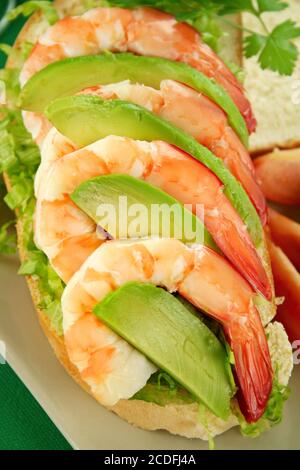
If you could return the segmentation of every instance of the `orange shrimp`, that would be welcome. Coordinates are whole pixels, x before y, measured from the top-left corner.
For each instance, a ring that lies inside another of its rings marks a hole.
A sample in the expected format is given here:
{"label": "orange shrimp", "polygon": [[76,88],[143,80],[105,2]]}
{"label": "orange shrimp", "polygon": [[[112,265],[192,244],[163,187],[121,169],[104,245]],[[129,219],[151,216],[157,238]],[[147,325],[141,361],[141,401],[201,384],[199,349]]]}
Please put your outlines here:
{"label": "orange shrimp", "polygon": [[227,116],[221,108],[207,97],[185,85],[172,80],[162,80],[159,91],[152,88],[137,84],[132,84],[128,81],[104,86],[96,86],[83,90],[81,94],[94,94],[106,99],[118,98],[122,100],[129,101],[144,107],[177,126],[196,138],[198,142],[210,149],[216,156],[222,159],[230,171],[242,184],[257,210],[264,224],[266,223],[267,217],[266,201],[262,190],[257,182],[253,162],[248,152],[228,123]]}
{"label": "orange shrimp", "polygon": [[[171,80],[163,80],[160,85],[160,90],[156,90],[150,87],[138,84],[133,84],[128,81],[102,86],[96,86],[84,89],[80,94],[93,94],[106,99],[120,99],[133,102],[164,118],[193,136],[203,145],[210,149],[216,156],[222,159],[231,172],[242,184],[260,215],[262,222],[266,223],[267,216],[266,201],[262,191],[256,179],[253,163],[246,149],[228,123],[226,115],[221,108],[205,96],[182,84]],[[32,133],[34,139],[37,134],[36,128],[41,129],[37,139],[38,144],[45,135],[44,129],[49,129],[49,124],[46,118],[41,115],[31,116],[31,112],[23,115],[26,128]]]}
{"label": "orange shrimp", "polygon": [[245,98],[243,87],[218,56],[203,42],[199,33],[187,24],[178,22],[171,16],[149,8],[139,8],[135,10],[130,10],[118,8],[96,8],[85,13],[80,17],[67,17],[62,19],[48,29],[40,38],[26,62],[20,76],[22,86],[35,73],[50,63],[66,57],[72,57],[82,55],[96,54],[104,50],[123,52],[127,51],[142,55],[156,56],[186,63],[196,68],[207,76],[216,80],[229,94],[243,115],[250,132],[255,130],[256,124],[249,101]]}
{"label": "orange shrimp", "polygon": [[[195,213],[198,204],[203,204],[205,225],[217,244],[228,258],[254,287],[270,299],[272,294],[270,285],[261,261],[246,229],[240,217],[224,193],[222,183],[210,170],[184,152],[164,142],[144,142],[116,136],[110,136],[65,156],[54,162],[43,184],[42,190],[38,194],[36,215],[35,234],[35,242],[50,258],[54,264],[53,246],[57,257],[57,244],[68,238],[85,233],[93,233],[95,229],[90,220],[76,208],[68,196],[81,182],[98,175],[113,173],[124,173],[144,180],[160,188],[171,195],[183,204],[190,204]],[[55,262],[54,267],[65,280],[69,280],[65,270]],[[71,266],[78,269],[78,264],[74,265],[74,259],[70,257],[68,273],[72,272]]]}
{"label": "orange shrimp", "polygon": [[54,127],[47,134],[42,143],[41,148],[41,162],[39,167],[35,175],[34,188],[35,196],[38,197],[39,188],[43,186],[44,180],[52,163],[63,156],[76,150],[77,147],[68,139],[57,131]]}
{"label": "orange shrimp", "polygon": [[[149,282],[165,288],[171,292],[177,292],[221,323],[234,354],[235,360],[234,369],[239,386],[238,399],[243,413],[249,422],[256,422],[263,413],[271,391],[273,374],[271,360],[265,333],[259,316],[254,304],[254,293],[248,284],[232,267],[226,260],[207,247],[197,245],[189,248],[180,241],[173,239],[161,239],[136,242],[126,242],[114,241],[105,243],[91,255],[69,283],[63,295],[62,301],[64,332],[68,351],[72,361],[78,369],[83,379],[88,375],[88,381],[100,400],[109,400],[109,391],[105,384],[110,378],[110,352],[106,355],[103,365],[95,357],[99,351],[102,357],[102,341],[97,347],[95,339],[93,348],[85,347],[82,358],[82,340],[78,341],[78,331],[82,337],[81,323],[90,322],[93,326],[93,339],[101,336],[104,326],[100,321],[90,318],[91,307],[102,300],[106,295],[128,281]],[[135,383],[139,376],[138,370],[135,378],[129,377],[118,389],[119,397],[126,393],[129,381]],[[87,309],[83,299],[89,298]],[[113,369],[113,376],[119,372]],[[97,367],[93,366],[97,360]]]}
{"label": "orange shrimp", "polygon": [[[64,342],[71,362],[76,365],[83,381],[89,385],[94,396],[105,406],[112,406],[121,399],[127,399],[131,397],[146,384],[149,378],[157,369],[146,357],[133,348],[125,341],[99,321],[92,314],[92,309],[97,303],[95,295],[91,295],[78,283],[72,293],[72,298],[68,300],[68,288],[65,289],[62,301],[65,306],[64,325]],[[101,294],[105,296],[105,291],[109,292],[109,288],[105,289],[105,285],[108,275],[104,274],[102,278],[103,288]],[[66,312],[69,307],[74,314],[72,317]],[[95,284],[91,280],[90,285]]]}
{"label": "orange shrimp", "polygon": [[38,113],[23,111],[22,114],[23,119],[26,129],[28,130],[36,144],[41,148],[45,139],[52,127],[51,123],[42,115]]}

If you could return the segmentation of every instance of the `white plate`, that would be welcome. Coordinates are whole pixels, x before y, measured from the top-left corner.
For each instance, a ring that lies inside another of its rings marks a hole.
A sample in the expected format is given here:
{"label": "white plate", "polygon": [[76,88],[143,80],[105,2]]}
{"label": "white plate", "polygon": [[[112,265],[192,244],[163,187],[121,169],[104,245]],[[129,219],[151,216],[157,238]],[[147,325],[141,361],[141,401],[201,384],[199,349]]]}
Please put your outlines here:
{"label": "white plate", "polygon": [[[7,344],[7,359],[9,363],[69,442],[76,449],[105,449],[109,450],[124,449],[145,449],[149,450],[162,449],[207,449],[207,444],[197,440],[190,440],[171,435],[165,432],[149,432],[134,428],[100,406],[73,381],[58,362],[40,328],[25,281],[22,277],[16,275],[18,264],[17,258],[0,256],[0,339]],[[292,395],[285,408],[284,419],[280,425],[256,439],[243,438],[237,430],[232,430],[216,439],[217,449],[300,449],[300,436],[299,432],[300,414],[299,392],[300,388],[300,365],[294,372],[292,383]]]}

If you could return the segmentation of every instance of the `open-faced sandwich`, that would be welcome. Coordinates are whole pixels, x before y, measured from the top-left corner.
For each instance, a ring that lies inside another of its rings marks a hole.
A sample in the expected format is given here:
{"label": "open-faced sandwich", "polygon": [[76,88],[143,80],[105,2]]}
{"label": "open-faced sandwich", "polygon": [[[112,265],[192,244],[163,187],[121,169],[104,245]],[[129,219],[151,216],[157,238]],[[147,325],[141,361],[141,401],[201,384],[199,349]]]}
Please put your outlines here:
{"label": "open-faced sandwich", "polygon": [[[80,0],[59,0],[53,3],[41,2],[42,9],[29,19],[17,40],[4,72],[6,106],[1,109],[1,158],[8,194],[5,201],[17,212],[18,245],[22,263],[20,273],[26,275],[41,324],[57,356],[71,376],[102,404],[133,424],[149,430],[164,429],[176,434],[208,440],[238,424],[244,434],[256,436],[280,421],[292,367],[292,349],[282,324],[273,320],[276,313],[276,300],[266,236],[267,204],[247,149],[249,133],[255,132],[256,121],[241,82],[220,57],[204,41],[204,37],[192,26],[162,11],[137,5],[132,9],[115,6],[124,2],[87,2]],[[30,12],[38,2],[29,2],[22,10]],[[154,224],[152,209],[158,206],[160,215]],[[239,50],[229,37],[230,47]]]}

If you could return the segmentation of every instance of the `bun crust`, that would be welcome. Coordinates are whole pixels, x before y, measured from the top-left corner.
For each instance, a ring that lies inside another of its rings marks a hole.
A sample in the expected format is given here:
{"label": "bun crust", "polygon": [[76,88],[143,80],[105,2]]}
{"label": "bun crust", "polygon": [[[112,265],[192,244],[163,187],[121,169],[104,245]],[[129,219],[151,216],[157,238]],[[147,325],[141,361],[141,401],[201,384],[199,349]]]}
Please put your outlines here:
{"label": "bun crust", "polygon": [[[163,406],[139,400],[121,400],[110,409],[131,424],[147,430],[163,429],[175,434],[191,438],[199,438],[205,440],[221,433],[238,424],[237,418],[232,414],[226,422],[222,421],[207,410],[207,427],[203,426],[199,421],[197,404],[180,405],[174,404]],[[41,326],[58,359],[75,381],[86,391],[92,395],[89,386],[81,380],[77,370],[70,361],[65,346],[63,337],[59,336],[51,326],[50,321],[43,310],[38,307],[41,302],[41,294],[39,290],[38,283],[34,278],[29,276],[27,281]],[[25,40],[35,41],[47,26],[40,13],[35,13],[27,22],[20,33],[15,44],[16,49]],[[81,0],[56,0],[54,5],[64,14],[71,14],[78,13],[78,8],[81,4]],[[26,260],[26,253],[24,249],[23,238],[24,234],[22,221],[17,222],[18,246],[21,260]],[[292,356],[287,338],[283,330],[284,337],[283,341],[287,356]],[[10,181],[6,174],[5,181],[8,190],[10,187]],[[292,367],[288,367],[286,381],[287,383]],[[9,59],[7,66],[12,68],[13,62]],[[268,272],[272,276],[271,271]]]}

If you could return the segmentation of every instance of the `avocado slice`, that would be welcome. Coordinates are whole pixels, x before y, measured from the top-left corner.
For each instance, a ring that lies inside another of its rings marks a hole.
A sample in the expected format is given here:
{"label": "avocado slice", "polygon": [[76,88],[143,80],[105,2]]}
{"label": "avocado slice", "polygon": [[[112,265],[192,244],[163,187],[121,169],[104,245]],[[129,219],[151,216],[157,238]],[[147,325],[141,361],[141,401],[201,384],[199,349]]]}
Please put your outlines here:
{"label": "avocado slice", "polygon": [[226,352],[218,339],[202,322],[171,294],[162,289],[149,284],[131,282],[125,284],[115,291],[107,295],[93,310],[97,317],[134,347],[141,352],[160,368],[166,372],[193,395],[197,401],[203,403],[217,416],[225,420],[229,416],[230,402],[233,392],[230,379]]}
{"label": "avocado slice", "polygon": [[182,405],[191,404],[196,402],[195,398],[185,389],[179,385],[172,390],[168,386],[155,384],[148,382],[145,386],[134,395],[131,399],[139,400],[151,403],[154,403],[160,406],[164,406],[172,404],[177,405]]}
{"label": "avocado slice", "polygon": [[75,94],[85,88],[93,86],[114,83],[125,80],[129,80],[159,89],[161,81],[165,79],[172,79],[183,83],[206,95],[220,106],[226,112],[230,124],[239,135],[244,144],[248,145],[248,132],[246,124],[240,112],[226,91],[214,81],[195,69],[183,63],[152,57],[136,56],[129,53],[107,53],[99,55],[92,55],[66,59],[52,63],[34,75],[25,85],[21,93],[21,109],[37,112],[43,112],[46,106],[54,99]]}
{"label": "avocado slice", "polygon": [[[186,243],[203,243],[217,251],[219,251],[211,236],[205,228],[202,221],[195,216],[175,199],[164,192],[148,183],[128,175],[120,174],[112,174],[93,178],[80,184],[71,195],[71,199],[92,219],[109,233],[115,239],[129,238],[142,238],[150,236],[179,239]],[[105,213],[110,208],[106,205],[111,205],[113,210],[113,221]],[[162,212],[158,212],[159,207],[166,211],[166,216],[170,215],[168,225],[166,218],[162,217]],[[122,217],[124,213],[129,215],[126,224],[122,224]],[[104,214],[99,213],[100,206],[104,209]],[[129,208],[134,210],[131,218]],[[126,201],[121,199],[126,195]],[[172,210],[167,214],[168,209]]]}
{"label": "avocado slice", "polygon": [[247,194],[240,184],[226,167],[222,160],[218,158],[206,148],[201,145],[191,136],[165,120],[151,113],[144,108],[128,102],[119,100],[103,100],[97,96],[85,95],[81,95],[57,99],[48,106],[45,111],[46,116],[57,129],[80,147],[90,144],[109,135],[116,135],[129,137],[134,139],[150,141],[157,140],[163,140],[180,148],[201,162],[220,178],[223,183],[225,193],[239,214],[246,225],[254,243],[258,247],[262,241],[263,232],[259,217]]}

